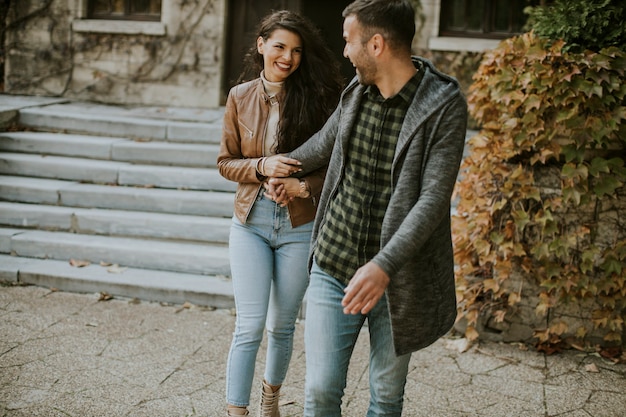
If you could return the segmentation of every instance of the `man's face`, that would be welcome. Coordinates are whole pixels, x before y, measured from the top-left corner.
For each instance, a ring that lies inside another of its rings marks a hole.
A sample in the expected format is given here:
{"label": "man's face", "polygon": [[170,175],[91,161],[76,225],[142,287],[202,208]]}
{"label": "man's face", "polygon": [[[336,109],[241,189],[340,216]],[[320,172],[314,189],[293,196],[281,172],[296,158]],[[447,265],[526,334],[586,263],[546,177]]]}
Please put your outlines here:
{"label": "man's face", "polygon": [[368,48],[369,39],[362,39],[362,33],[360,25],[355,16],[349,16],[345,18],[343,26],[343,37],[346,43],[343,53],[344,57],[348,58],[355,68],[360,83],[366,85],[375,84],[376,68],[375,62]]}

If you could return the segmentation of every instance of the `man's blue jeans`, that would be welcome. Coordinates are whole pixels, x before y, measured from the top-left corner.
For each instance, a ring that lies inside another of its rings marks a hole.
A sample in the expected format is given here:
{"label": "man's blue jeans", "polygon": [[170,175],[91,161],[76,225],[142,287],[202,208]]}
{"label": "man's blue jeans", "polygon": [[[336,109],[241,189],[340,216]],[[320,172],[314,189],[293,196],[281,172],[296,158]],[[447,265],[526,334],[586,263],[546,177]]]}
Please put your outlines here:
{"label": "man's blue jeans", "polygon": [[286,375],[292,352],[295,323],[309,280],[307,266],[312,226],[312,222],[293,228],[286,207],[281,207],[261,194],[257,199],[245,225],[233,217],[229,243],[232,280],[237,314],[236,324],[227,364],[227,380],[226,387],[228,404],[239,406],[249,406],[251,386],[253,379],[257,354],[266,326],[268,339],[264,378],[270,385],[281,385]]}
{"label": "man's blue jeans", "polygon": [[346,385],[347,372],[350,359],[361,328],[367,318],[370,337],[370,357],[369,368],[370,402],[367,417],[391,416],[400,417],[402,412],[404,391],[410,358],[410,354],[397,357],[394,350],[386,296],[382,297],[376,306],[366,315],[347,315],[343,313],[342,301],[345,285],[322,270],[314,262],[307,294],[307,303],[305,329],[306,368],[304,417],[340,417],[342,399]]}

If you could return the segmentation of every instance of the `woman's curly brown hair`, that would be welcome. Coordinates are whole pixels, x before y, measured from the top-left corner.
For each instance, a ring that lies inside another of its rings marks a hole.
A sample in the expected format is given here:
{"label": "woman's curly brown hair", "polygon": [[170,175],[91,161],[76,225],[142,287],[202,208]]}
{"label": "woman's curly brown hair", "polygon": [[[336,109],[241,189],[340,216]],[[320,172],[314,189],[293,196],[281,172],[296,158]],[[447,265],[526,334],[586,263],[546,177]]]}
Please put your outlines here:
{"label": "woman's curly brown hair", "polygon": [[282,10],[271,13],[261,21],[254,44],[247,53],[244,59],[244,68],[238,82],[241,82],[257,78],[263,69],[263,56],[257,51],[256,40],[260,35],[266,41],[276,29],[285,29],[300,36],[303,47],[302,59],[298,68],[285,80],[283,88],[285,96],[281,103],[281,115],[278,127],[276,152],[280,153],[292,151],[300,145],[321,128],[337,105],[344,81],[340,73],[338,61],[325,43],[318,29],[307,19],[292,11]]}

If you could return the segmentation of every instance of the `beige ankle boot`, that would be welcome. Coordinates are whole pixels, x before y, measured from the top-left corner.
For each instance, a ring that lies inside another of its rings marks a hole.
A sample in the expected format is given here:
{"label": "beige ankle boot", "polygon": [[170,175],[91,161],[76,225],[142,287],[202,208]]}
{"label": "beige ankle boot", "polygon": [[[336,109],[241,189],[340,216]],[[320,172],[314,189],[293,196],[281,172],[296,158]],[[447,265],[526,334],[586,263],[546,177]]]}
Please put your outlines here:
{"label": "beige ankle boot", "polygon": [[246,407],[238,407],[228,406],[227,411],[227,415],[228,417],[239,416],[247,416],[250,414],[249,413]]}
{"label": "beige ankle boot", "polygon": [[262,386],[262,391],[260,408],[258,416],[261,417],[280,417],[279,408],[279,392],[280,388],[274,392],[271,386],[264,380]]}

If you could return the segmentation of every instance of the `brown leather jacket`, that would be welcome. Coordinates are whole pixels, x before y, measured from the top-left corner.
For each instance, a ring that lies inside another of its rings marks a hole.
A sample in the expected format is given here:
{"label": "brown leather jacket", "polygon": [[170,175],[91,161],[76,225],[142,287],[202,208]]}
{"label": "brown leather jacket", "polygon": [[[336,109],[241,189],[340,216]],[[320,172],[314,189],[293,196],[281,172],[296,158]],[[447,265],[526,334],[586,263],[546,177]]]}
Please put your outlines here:
{"label": "brown leather jacket", "polygon": [[[256,171],[257,162],[263,155],[263,144],[269,113],[270,104],[269,99],[264,89],[261,78],[256,79],[236,86],[230,90],[227,100],[223,124],[223,131],[220,149],[217,160],[219,172],[226,179],[238,182],[235,198],[234,215],[244,224],[262,187],[263,178],[258,178]],[[288,204],[288,209],[292,226],[296,227],[314,220],[316,207],[323,184],[325,170],[319,170],[303,177],[311,191],[311,197],[305,199],[297,198]]]}

